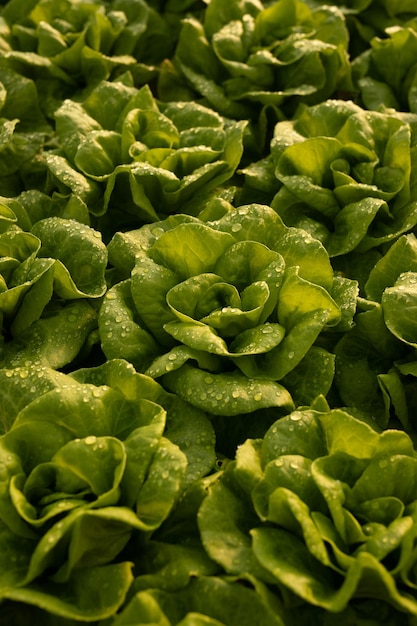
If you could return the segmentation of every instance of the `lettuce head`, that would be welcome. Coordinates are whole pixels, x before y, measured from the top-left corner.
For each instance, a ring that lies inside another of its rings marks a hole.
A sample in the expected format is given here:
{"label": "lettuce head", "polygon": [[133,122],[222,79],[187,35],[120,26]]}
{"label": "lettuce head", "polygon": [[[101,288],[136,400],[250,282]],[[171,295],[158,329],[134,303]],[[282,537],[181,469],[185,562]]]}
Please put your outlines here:
{"label": "lettuce head", "polygon": [[249,573],[277,589],[284,597],[287,590],[310,605],[323,608],[331,613],[342,613],[357,598],[391,604],[399,614],[417,615],[416,578],[416,497],[417,459],[412,440],[402,431],[389,429],[378,433],[372,426],[340,409],[318,411],[309,409],[296,411],[274,423],[262,439],[248,440],[238,449],[236,457],[212,485],[199,510],[198,519],[203,543],[209,555],[220,564],[229,575],[240,576]]}

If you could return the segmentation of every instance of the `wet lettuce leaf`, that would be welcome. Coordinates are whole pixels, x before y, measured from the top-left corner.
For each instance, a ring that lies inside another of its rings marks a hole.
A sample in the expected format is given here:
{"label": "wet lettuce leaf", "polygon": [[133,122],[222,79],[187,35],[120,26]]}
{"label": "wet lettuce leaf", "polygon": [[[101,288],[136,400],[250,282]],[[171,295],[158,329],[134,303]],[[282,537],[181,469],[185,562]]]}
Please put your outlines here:
{"label": "wet lettuce leaf", "polygon": [[274,610],[273,605],[269,607],[266,590],[257,589],[250,586],[243,586],[237,581],[229,580],[214,576],[208,577],[202,576],[191,581],[188,586],[171,592],[154,589],[138,592],[124,610],[114,621],[114,626],[121,626],[133,623],[150,624],[157,624],[161,626],[230,626],[252,624],[254,619],[261,620],[273,626],[282,626],[283,622]]}
{"label": "wet lettuce leaf", "polygon": [[46,144],[53,134],[53,128],[47,121],[41,110],[41,102],[35,81],[6,66],[1,63],[0,68],[0,153],[1,157],[0,172],[0,195],[9,196],[15,196],[25,189],[42,187],[45,181],[46,169],[42,159],[42,153]]}
{"label": "wet lettuce leaf", "polygon": [[354,79],[359,88],[363,105],[368,109],[377,110],[383,107],[394,108],[400,111],[406,111],[417,112],[414,98],[416,69],[415,65],[416,31],[411,27],[395,27],[388,28],[384,37],[376,37],[371,40],[369,49],[356,58],[353,64],[353,71]]}

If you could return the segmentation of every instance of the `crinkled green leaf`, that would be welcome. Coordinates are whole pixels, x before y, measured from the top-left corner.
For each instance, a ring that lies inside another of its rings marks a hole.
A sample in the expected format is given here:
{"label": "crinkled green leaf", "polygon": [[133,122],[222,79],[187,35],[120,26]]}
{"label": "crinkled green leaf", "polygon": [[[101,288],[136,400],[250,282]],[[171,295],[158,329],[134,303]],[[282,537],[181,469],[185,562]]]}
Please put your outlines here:
{"label": "crinkled green leaf", "polygon": [[237,415],[241,413],[248,413],[262,408],[273,407],[282,407],[290,409],[293,405],[291,396],[283,386],[271,380],[263,380],[251,379],[238,372],[228,372],[216,374],[206,372],[186,364],[177,370],[164,375],[163,382],[168,388],[193,405],[216,415]]}
{"label": "crinkled green leaf", "polygon": [[[415,52],[417,44],[415,32],[412,28],[399,27],[389,29],[385,38],[375,37],[371,40],[369,49],[366,53],[368,63],[366,75],[362,73],[362,58],[357,59],[355,64],[360,70],[358,82],[360,88],[362,100],[367,108],[376,109],[382,104],[388,107],[394,107],[399,110],[410,110],[416,112],[412,97],[413,89],[413,72],[415,65]],[[378,101],[375,100],[375,89],[379,97]]]}
{"label": "crinkled green leaf", "polygon": [[[26,422],[34,423],[38,420],[56,424],[65,431],[76,437],[83,438],[90,436],[114,436],[120,439],[124,439],[137,427],[146,425],[153,420],[162,430],[165,422],[165,417],[160,407],[158,412],[156,407],[144,400],[136,405],[123,397],[121,393],[106,386],[98,387],[86,384],[54,389],[38,398],[24,409],[19,415],[16,425]],[[55,411],[51,412],[48,408],[55,405]]]}
{"label": "crinkled green leaf", "polygon": [[75,102],[74,100],[66,99],[55,113],[56,126],[56,130],[60,138],[61,144],[67,158],[73,160],[77,152],[78,147],[81,141],[87,137],[92,132],[101,130],[100,124],[89,114],[85,110],[80,103]]}
{"label": "crinkled green leaf", "polygon": [[35,582],[25,587],[15,587],[4,592],[3,597],[18,602],[27,604],[44,609],[53,615],[67,619],[84,620],[104,619],[113,616],[123,603],[133,578],[130,563],[117,563],[93,568],[82,568],[74,572],[66,584],[48,582],[41,584]]}
{"label": "crinkled green leaf", "polygon": [[384,320],[389,330],[402,341],[414,347],[417,347],[416,338],[415,318],[413,314],[415,307],[417,274],[414,272],[406,272],[401,274],[393,286],[385,288],[381,301],[384,316]]}
{"label": "crinkled green leaf", "polygon": [[236,626],[240,625],[245,626],[252,624],[254,619],[260,619],[272,626],[282,626],[283,622],[274,605],[274,600],[263,585],[259,581],[249,580],[246,585],[241,585],[238,580],[212,576],[202,575],[190,581],[190,583],[174,591],[151,589],[139,591],[115,621],[115,626],[123,626],[138,620],[144,624],[158,624],[158,626],[168,626],[176,624],[180,626]]}
{"label": "crinkled green leaf", "polygon": [[5,344],[2,356],[2,365],[6,367],[17,367],[33,365],[44,366],[57,369],[72,362],[87,344],[91,334],[97,326],[97,315],[95,309],[86,301],[81,300],[69,303],[63,306],[52,309],[45,315],[35,321],[15,338]]}
{"label": "crinkled green leaf", "polygon": [[275,243],[287,230],[279,216],[269,206],[256,203],[251,204],[238,207],[233,210],[228,212],[218,220],[213,221],[213,227],[222,231],[230,233],[236,241],[252,241],[259,242],[275,250]]}
{"label": "crinkled green leaf", "polygon": [[121,160],[121,139],[119,134],[113,131],[100,130],[91,132],[79,143],[74,159],[74,161],[78,168],[87,176],[95,180],[101,180],[110,175]]}
{"label": "crinkled green leaf", "polygon": [[203,544],[210,557],[221,565],[227,573],[237,575],[249,572],[268,583],[269,577],[257,561],[253,554],[249,532],[257,520],[253,512],[249,501],[240,491],[236,492],[220,481],[211,486],[209,493],[201,505],[198,515],[198,522]]}
{"label": "crinkled green leaf", "polygon": [[179,282],[179,277],[170,269],[158,264],[148,257],[140,257],[137,262],[132,272],[132,295],[135,305],[140,317],[146,326],[161,343],[167,344],[171,343],[169,336],[163,328],[164,324],[176,319],[166,301],[166,293]]}
{"label": "crinkled green leaf", "polygon": [[416,271],[417,265],[417,243],[414,235],[411,234],[400,237],[390,248],[387,252],[375,265],[370,273],[365,286],[366,294],[369,299],[380,302],[385,288],[393,286],[401,274],[408,271],[412,272]]}
{"label": "crinkled green leaf", "polygon": [[118,283],[107,291],[99,312],[98,322],[102,349],[108,359],[123,358],[131,362],[139,371],[143,371],[151,360],[158,354],[159,350],[158,346],[151,334],[141,326],[140,321],[136,318],[131,289],[130,280]]}
{"label": "crinkled green leaf", "polygon": [[[75,287],[77,297],[95,297],[102,296],[105,291],[104,273],[107,263],[107,251],[101,239],[101,234],[89,227],[72,220],[66,220],[62,218],[47,218],[36,223],[31,231],[41,240],[40,256],[56,258],[63,263],[56,270],[60,284],[58,290],[62,291],[62,295],[68,297],[67,290]],[[78,254],[74,255],[74,245],[77,249]]]}
{"label": "crinkled green leaf", "polygon": [[226,233],[218,232],[202,224],[189,223],[181,225],[162,234],[154,243],[149,254],[153,260],[169,268],[181,278],[187,278],[191,276],[212,270],[217,260],[234,241],[232,237]]}
{"label": "crinkled green leaf", "polygon": [[136,513],[145,528],[151,530],[159,527],[169,514],[179,492],[187,461],[185,456],[175,444],[171,443],[168,439],[163,439],[157,449],[154,458],[145,482],[138,495],[136,507]]}
{"label": "crinkled green leaf", "polygon": [[93,214],[100,214],[103,212],[101,195],[98,185],[95,181],[87,179],[85,176],[72,167],[70,163],[62,156],[58,154],[47,153],[45,157],[47,165],[52,176],[56,181],[59,191],[64,194],[72,193],[78,199],[85,202]]}
{"label": "crinkled green leaf", "polygon": [[307,352],[296,367],[289,372],[283,379],[282,382],[289,391],[294,399],[296,406],[309,405],[318,397],[322,395],[326,397],[333,384],[335,373],[335,355],[322,348],[313,345]]}
{"label": "crinkled green leaf", "polygon": [[0,380],[3,391],[1,395],[0,409],[1,435],[9,430],[13,423],[19,411],[37,397],[53,388],[61,385],[67,383],[66,375],[53,369],[37,365],[30,367],[25,366],[12,368],[0,368]]}

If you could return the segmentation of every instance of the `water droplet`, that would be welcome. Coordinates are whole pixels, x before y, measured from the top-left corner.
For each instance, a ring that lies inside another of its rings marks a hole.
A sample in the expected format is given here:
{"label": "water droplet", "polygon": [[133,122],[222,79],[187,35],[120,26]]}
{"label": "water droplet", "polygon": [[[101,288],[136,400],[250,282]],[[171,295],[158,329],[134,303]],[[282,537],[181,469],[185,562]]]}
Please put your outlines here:
{"label": "water droplet", "polygon": [[253,396],[254,400],[258,402],[262,400],[262,393],[259,392],[257,393]]}
{"label": "water droplet", "polygon": [[97,437],[93,435],[89,436],[87,436],[84,440],[85,444],[88,445],[92,445],[96,443],[97,441]]}

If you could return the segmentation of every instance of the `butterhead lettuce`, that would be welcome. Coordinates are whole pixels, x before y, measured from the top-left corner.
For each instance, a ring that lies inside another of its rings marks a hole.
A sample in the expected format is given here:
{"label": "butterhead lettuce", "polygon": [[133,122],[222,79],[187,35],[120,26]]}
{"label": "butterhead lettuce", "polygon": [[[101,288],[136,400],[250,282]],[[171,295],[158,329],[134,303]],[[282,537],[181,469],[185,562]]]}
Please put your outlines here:
{"label": "butterhead lettuce", "polygon": [[286,224],[304,228],[322,241],[331,257],[340,257],[352,252],[363,253],[393,241],[400,235],[415,228],[417,217],[413,164],[415,152],[415,117],[411,116],[405,118],[393,110],[371,111],[362,108],[351,101],[328,100],[311,107],[301,106],[292,120],[279,122],[275,127],[270,154],[264,161],[244,170],[257,187],[261,187],[256,178],[264,173],[264,190],[272,195],[271,204]]}
{"label": "butterhead lettuce", "polygon": [[[87,621],[102,619],[113,614],[123,602],[132,581],[132,564],[127,557],[120,556],[133,534],[148,537],[167,517],[180,493],[188,459],[178,446],[165,437],[166,411],[157,403],[146,398],[146,392],[130,401],[122,390],[104,385],[78,382],[67,375],[51,388],[38,388],[39,394],[20,411],[10,428],[0,439],[0,533],[1,551],[7,567],[1,569],[0,599],[34,605],[63,618]],[[134,373],[122,367],[126,386]],[[117,364],[112,368],[114,379],[119,368]],[[142,392],[146,387],[146,381],[142,381]]]}
{"label": "butterhead lettuce", "polygon": [[39,0],[32,2],[9,2],[2,12],[4,27],[2,31],[4,45],[3,58],[7,66],[30,72],[35,79],[41,96],[40,103],[45,114],[50,117],[65,98],[74,97],[84,90],[92,87],[102,80],[115,79],[127,73],[140,85],[155,77],[158,64],[173,51],[174,39],[170,28],[164,17],[144,0],[115,0],[111,2],[67,0]]}
{"label": "butterhead lettuce", "polygon": [[[293,402],[284,384],[305,400],[327,392],[333,380],[333,357],[326,349],[314,345],[319,335],[329,329],[340,330],[350,327],[356,300],[356,282],[335,276],[324,247],[304,230],[285,227],[278,215],[268,206],[253,204],[234,209],[223,202],[223,217],[206,221],[186,215],[178,215],[134,231],[116,234],[108,246],[110,261],[126,278],[109,289],[98,314],[102,347],[108,358],[130,358],[138,369],[155,378],[193,405],[217,415],[235,415],[273,406],[291,407]],[[304,379],[299,386],[298,376]]]}
{"label": "butterhead lettuce", "polygon": [[416,493],[415,488],[417,460],[412,441],[404,432],[396,430],[376,431],[370,426],[342,410],[318,411],[309,409],[294,412],[274,423],[263,439],[247,440],[238,450],[235,459],[211,487],[199,510],[198,520],[203,542],[210,556],[219,563],[230,576],[248,573],[281,590],[286,588],[306,602],[333,612],[342,612],[353,598],[374,599],[392,604],[400,614],[416,615],[417,607],[415,591]]}
{"label": "butterhead lettuce", "polygon": [[195,213],[203,208],[205,195],[230,179],[239,165],[243,150],[242,139],[246,121],[228,121],[210,109],[192,102],[157,103],[147,85],[139,89],[117,82],[101,81],[82,103],[66,99],[55,113],[57,133],[60,140],[61,149],[49,152],[46,156],[53,187],[61,193],[73,195],[81,202],[87,203],[91,214],[102,219],[97,223],[100,229],[111,236],[117,228],[137,227],[145,222],[158,221],[162,217],[179,211]]}
{"label": "butterhead lettuce", "polygon": [[[335,6],[324,6],[311,9],[307,3],[296,0],[281,0],[266,4],[256,0],[247,1],[233,0],[226,5],[220,0],[212,0],[207,7],[202,22],[192,16],[183,21],[173,59],[173,66],[182,81],[190,87],[194,96],[200,96],[216,110],[229,117],[240,118],[255,118],[264,107],[287,111],[299,100],[315,102],[330,96],[343,84],[348,84],[349,67],[347,61],[348,34],[342,13]],[[164,94],[163,88],[160,95],[163,100],[170,94]]]}

